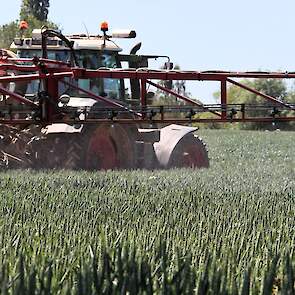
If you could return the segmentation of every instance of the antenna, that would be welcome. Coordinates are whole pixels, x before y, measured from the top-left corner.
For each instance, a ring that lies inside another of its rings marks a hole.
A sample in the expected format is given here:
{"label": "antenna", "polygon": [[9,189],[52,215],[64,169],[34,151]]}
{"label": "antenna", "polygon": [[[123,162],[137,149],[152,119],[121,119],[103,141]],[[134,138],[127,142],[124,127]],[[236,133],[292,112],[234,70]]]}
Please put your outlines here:
{"label": "antenna", "polygon": [[83,23],[82,23],[86,31],[88,39],[89,39],[90,35],[89,36],[89,32],[85,23],[84,21]]}

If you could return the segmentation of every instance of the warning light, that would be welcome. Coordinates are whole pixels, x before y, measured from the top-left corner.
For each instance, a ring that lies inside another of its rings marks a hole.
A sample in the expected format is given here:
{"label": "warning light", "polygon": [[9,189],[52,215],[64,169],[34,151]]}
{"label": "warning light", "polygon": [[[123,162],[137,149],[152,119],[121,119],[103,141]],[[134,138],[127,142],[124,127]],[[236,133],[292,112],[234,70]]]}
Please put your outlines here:
{"label": "warning light", "polygon": [[105,32],[104,33],[108,31],[108,23],[105,21],[101,23],[101,31]]}
{"label": "warning light", "polygon": [[25,21],[21,21],[19,25],[19,29],[21,30],[25,30],[29,28],[29,26],[27,22]]}

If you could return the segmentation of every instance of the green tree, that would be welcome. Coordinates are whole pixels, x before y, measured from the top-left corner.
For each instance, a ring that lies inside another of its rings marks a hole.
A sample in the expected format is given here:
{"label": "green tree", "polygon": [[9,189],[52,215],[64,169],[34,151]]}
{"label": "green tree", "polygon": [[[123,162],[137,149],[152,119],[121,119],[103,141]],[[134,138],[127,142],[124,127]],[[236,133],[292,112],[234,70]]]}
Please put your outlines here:
{"label": "green tree", "polygon": [[[157,89],[156,94],[156,98],[154,104],[157,105],[185,105],[185,101],[177,97],[159,89]],[[175,81],[171,81],[170,80],[171,84],[170,86],[172,91],[183,96],[190,97],[191,95],[187,90],[186,85],[186,81],[182,80],[177,80]],[[167,87],[167,82],[169,83],[169,81],[163,81],[159,81],[159,85],[161,85],[165,87]],[[175,64],[174,70],[180,70],[180,66],[176,65]]]}
{"label": "green tree", "polygon": [[23,0],[23,2],[21,8],[20,15],[21,19],[26,19],[31,16],[32,16],[37,20],[41,22],[46,22],[48,17],[49,7],[49,0]]}
{"label": "green tree", "polygon": [[[172,94],[169,94],[168,92],[157,89],[155,97],[153,100],[153,105],[158,106],[184,106],[188,104],[183,100]],[[172,91],[180,95],[190,98],[191,94],[187,91],[186,85],[186,81],[184,80],[177,80],[173,81],[159,81],[158,84],[165,87],[166,88],[171,88]],[[183,118],[186,114],[178,112],[173,112],[171,113],[167,113],[165,114],[165,118]],[[177,65],[175,65],[174,70],[180,70],[180,67]]]}
{"label": "green tree", "polygon": [[[20,20],[26,20],[29,25],[29,29],[24,32],[24,36],[31,36],[32,30],[38,28],[40,28],[45,25],[51,28],[58,29],[57,25],[51,22],[47,19],[49,6],[49,0],[38,1],[28,0],[23,0],[20,12]],[[19,25],[19,19],[14,21],[0,26],[0,48],[9,48],[10,45],[15,37],[20,36]]]}
{"label": "green tree", "polygon": [[[247,80],[241,81],[242,84],[247,86],[260,92],[286,102],[294,102],[295,93],[292,97],[287,90],[286,84],[283,80],[275,79],[254,79],[252,80]],[[273,103],[260,96],[234,85],[230,85],[227,90],[227,99],[229,104],[241,104],[262,105],[266,106],[269,105],[273,105]],[[274,129],[272,128],[290,129],[292,125],[288,123],[275,123],[275,125],[272,123],[251,123],[240,123],[235,125],[241,129]],[[247,114],[251,116],[270,116],[272,110],[259,110],[256,109],[247,111]],[[214,93],[214,97],[219,101],[220,91]]]}
{"label": "green tree", "polygon": [[19,32],[18,26],[18,22],[16,21],[14,21],[7,24],[0,26],[0,48],[9,48],[10,44],[11,44],[13,39],[16,37]]}

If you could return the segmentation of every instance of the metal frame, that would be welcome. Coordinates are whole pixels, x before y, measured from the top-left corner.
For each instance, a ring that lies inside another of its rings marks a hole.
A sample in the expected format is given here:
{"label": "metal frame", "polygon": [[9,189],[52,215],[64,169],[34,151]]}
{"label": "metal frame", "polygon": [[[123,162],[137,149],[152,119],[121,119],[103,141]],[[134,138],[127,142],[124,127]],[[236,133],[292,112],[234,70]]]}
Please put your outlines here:
{"label": "metal frame", "polygon": [[[26,107],[26,111],[36,111],[41,112],[41,116],[28,120],[18,119],[13,115],[21,112],[12,106],[0,107],[0,123],[16,125],[21,124],[34,124],[67,123],[71,124],[79,122],[84,123],[114,122],[131,124],[146,123],[191,123],[195,122],[202,123],[253,122],[280,122],[295,121],[295,105],[287,103],[242,84],[234,79],[244,78],[248,79],[257,78],[266,79],[270,78],[283,79],[295,79],[295,72],[226,72],[208,71],[204,72],[190,71],[174,71],[139,69],[135,70],[131,69],[107,69],[90,70],[73,67],[66,63],[41,58],[25,59],[13,59],[5,58],[0,60],[0,70],[13,71],[27,74],[0,77],[0,83],[39,80],[43,81],[46,89],[46,94],[39,98],[39,102],[33,102],[27,98],[12,92],[0,85],[0,94],[5,95],[19,102]],[[76,86],[64,80],[64,78],[86,79],[91,78],[136,79],[140,80],[140,108],[131,108],[115,100],[97,95],[89,91]],[[211,105],[204,105],[200,103],[152,81],[153,80],[181,80],[204,81],[216,81],[220,82],[221,95],[219,104]],[[93,110],[85,107],[82,111],[85,115],[83,119],[69,119],[77,110],[69,108],[61,109],[57,108],[58,100],[58,86],[60,82],[85,93],[91,98],[106,103],[106,108]],[[227,104],[227,87],[228,83],[240,87],[265,99],[269,103],[264,106],[240,104]],[[186,102],[186,106],[164,106],[157,107],[147,104],[147,85],[155,87]],[[259,107],[270,112],[270,116],[249,116],[249,110],[253,111]],[[96,113],[107,113],[105,118],[87,118],[89,112]],[[123,119],[117,115],[121,113],[128,113],[135,116],[130,119]],[[201,113],[209,113],[214,117],[206,119],[195,115]],[[283,110],[290,110],[288,117],[281,114]],[[174,113],[181,113],[181,116],[171,117]],[[68,115],[61,118],[61,113]],[[112,112],[112,116],[108,116],[108,112]]]}

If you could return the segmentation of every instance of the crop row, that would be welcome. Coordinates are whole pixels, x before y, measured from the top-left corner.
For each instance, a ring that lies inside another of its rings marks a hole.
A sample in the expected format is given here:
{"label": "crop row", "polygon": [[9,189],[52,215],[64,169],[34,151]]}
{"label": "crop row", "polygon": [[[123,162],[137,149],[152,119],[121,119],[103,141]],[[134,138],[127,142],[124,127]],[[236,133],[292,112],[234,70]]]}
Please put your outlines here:
{"label": "crop row", "polygon": [[197,170],[87,172],[55,171],[40,172],[28,171],[8,171],[0,174],[1,193],[0,198],[0,280],[2,294],[53,294],[152,294],[190,294],[194,292],[201,294],[269,294],[273,293],[294,294],[295,234],[295,178],[294,137],[293,133],[275,132],[271,133],[259,132],[203,131],[204,138],[208,143],[211,161],[211,169]]}

